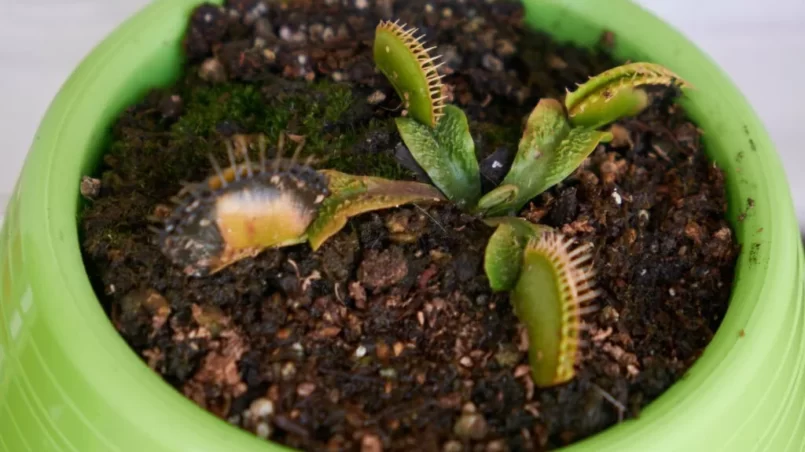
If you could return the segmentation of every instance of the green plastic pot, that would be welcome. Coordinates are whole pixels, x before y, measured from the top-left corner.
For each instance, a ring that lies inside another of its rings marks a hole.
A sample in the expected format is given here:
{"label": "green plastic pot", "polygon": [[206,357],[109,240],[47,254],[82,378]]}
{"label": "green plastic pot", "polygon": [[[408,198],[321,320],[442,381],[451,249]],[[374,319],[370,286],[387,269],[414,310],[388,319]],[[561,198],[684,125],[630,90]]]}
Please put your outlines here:
{"label": "green plastic pot", "polygon": [[[168,84],[178,76],[182,64],[180,43],[189,13],[200,0],[155,1],[116,30],[87,57],[59,92],[42,122],[7,209],[0,244],[0,451],[88,451],[277,451],[283,448],[258,439],[208,414],[166,384],[129,349],[105,315],[85,273],[79,246],[76,217],[81,202],[77,188],[82,175],[92,172],[107,141],[109,127],[120,112],[152,86]],[[647,407],[639,419],[628,421],[565,449],[569,451],[802,451],[805,440],[805,337],[803,301],[803,252],[789,188],[775,149],[754,112],[729,80],[702,52],[663,22],[626,0],[527,0],[529,23],[562,39],[592,46],[605,28],[615,31],[618,57],[656,62],[669,67],[697,86],[684,103],[704,132],[709,153],[727,173],[731,220],[742,245],[730,308],[714,339],[687,375]]]}

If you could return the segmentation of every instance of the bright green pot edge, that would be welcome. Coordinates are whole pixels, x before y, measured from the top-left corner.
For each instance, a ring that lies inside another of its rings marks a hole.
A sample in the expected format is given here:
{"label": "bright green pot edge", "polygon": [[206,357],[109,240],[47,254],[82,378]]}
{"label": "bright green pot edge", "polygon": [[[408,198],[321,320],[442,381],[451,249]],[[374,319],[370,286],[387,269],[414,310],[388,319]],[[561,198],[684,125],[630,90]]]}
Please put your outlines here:
{"label": "bright green pot edge", "polygon": [[[0,380],[0,451],[155,451],[282,450],[226,424],[192,404],[144,365],[118,335],[103,312],[85,274],[77,236],[78,186],[81,175],[92,171],[108,138],[108,127],[122,110],[152,86],[169,83],[179,72],[181,59],[180,42],[190,10],[199,0],[159,0],[119,27],[82,62],[52,103],[35,138],[7,210],[0,245]],[[728,78],[702,53],[669,26],[626,0],[527,0],[529,22],[561,38],[592,45],[605,26],[616,33],[617,55],[634,60],[647,60],[666,65],[697,86],[684,103],[704,132],[709,153],[727,174],[731,218],[742,246],[729,312],[709,347],[685,377],[647,407],[638,420],[629,421],[565,449],[572,452],[601,451],[686,451],[739,450],[799,451],[805,442],[805,411],[802,249],[789,188],[779,158],[759,119]],[[748,198],[754,199],[754,207],[746,211]]]}

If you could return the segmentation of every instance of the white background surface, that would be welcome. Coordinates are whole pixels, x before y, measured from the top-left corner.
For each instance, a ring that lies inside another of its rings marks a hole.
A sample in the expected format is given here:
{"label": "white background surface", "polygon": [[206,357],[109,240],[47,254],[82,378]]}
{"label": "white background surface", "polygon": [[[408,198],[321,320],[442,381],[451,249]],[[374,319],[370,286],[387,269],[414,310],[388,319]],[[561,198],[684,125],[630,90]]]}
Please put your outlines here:
{"label": "white background surface", "polygon": [[[777,146],[787,170],[801,224],[805,224],[805,154],[803,147],[805,123],[805,0],[635,0],[679,29],[720,64],[738,85],[760,115]],[[4,208],[39,122],[50,101],[74,68],[91,49],[122,21],[146,4],[149,0],[0,0],[0,208]]]}

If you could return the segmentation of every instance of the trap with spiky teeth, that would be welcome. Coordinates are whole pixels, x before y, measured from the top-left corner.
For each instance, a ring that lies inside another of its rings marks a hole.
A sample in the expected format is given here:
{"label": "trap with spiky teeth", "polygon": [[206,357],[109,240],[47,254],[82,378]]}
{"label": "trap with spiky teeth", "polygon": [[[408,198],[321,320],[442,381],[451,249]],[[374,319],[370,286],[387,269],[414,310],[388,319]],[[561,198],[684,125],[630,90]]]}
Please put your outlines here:
{"label": "trap with spiky teeth", "polygon": [[554,386],[571,380],[575,375],[575,366],[579,358],[579,350],[584,344],[581,335],[585,328],[583,317],[587,314],[597,311],[598,307],[592,303],[600,293],[594,287],[595,275],[592,265],[592,256],[588,246],[573,246],[574,241],[553,230],[549,230],[530,240],[524,251],[522,271],[512,292],[512,302],[518,316],[525,324],[529,337],[529,353],[534,383],[540,387]]}
{"label": "trap with spiky teeth", "polygon": [[394,22],[381,21],[377,27],[373,50],[375,64],[391,83],[402,100],[408,115],[423,124],[434,128],[442,116],[446,98],[443,94],[442,76],[437,69],[444,63],[435,63],[441,56],[432,56],[428,53],[436,47],[427,48],[423,45],[424,35],[414,36],[418,29],[407,29],[405,24],[399,24],[399,20]]}
{"label": "trap with spiky teeth", "polygon": [[297,158],[303,142],[291,159],[282,159],[283,142],[281,138],[277,157],[267,160],[265,142],[261,141],[259,162],[250,162],[247,152],[242,152],[246,162],[237,163],[232,145],[228,141],[227,146],[230,166],[223,170],[216,160],[210,157],[215,173],[204,181],[186,185],[174,199],[174,208],[164,221],[162,229],[156,229],[158,244],[168,258],[190,276],[208,276],[242,259],[256,256],[266,249],[304,242],[306,229],[315,218],[321,204],[328,194],[326,179],[306,163],[298,163]]}

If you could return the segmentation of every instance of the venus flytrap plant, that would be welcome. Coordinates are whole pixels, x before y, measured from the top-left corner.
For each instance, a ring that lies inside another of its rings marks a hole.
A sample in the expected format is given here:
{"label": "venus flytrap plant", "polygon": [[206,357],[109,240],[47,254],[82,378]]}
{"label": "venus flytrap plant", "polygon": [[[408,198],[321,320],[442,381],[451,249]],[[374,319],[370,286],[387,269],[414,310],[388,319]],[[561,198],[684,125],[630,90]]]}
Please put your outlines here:
{"label": "venus flytrap plant", "polygon": [[[611,134],[598,128],[628,116],[637,115],[649,105],[649,96],[643,86],[671,85],[677,83],[683,88],[691,86],[664,67],[649,63],[634,63],[614,68],[596,76],[566,95],[564,105],[555,99],[542,99],[529,117],[513,163],[502,184],[485,195],[479,203],[487,215],[515,214],[530,200],[570,175],[601,142],[612,140]],[[505,198],[500,192],[511,193],[510,184],[519,187],[517,195],[506,201],[495,202]]]}
{"label": "venus flytrap plant", "polygon": [[516,314],[527,327],[529,339],[529,357],[534,383],[540,388],[565,383],[574,377],[583,327],[582,316],[596,308],[588,305],[599,294],[593,288],[594,276],[588,247],[571,248],[573,240],[548,227],[510,216],[520,211],[527,202],[567,177],[580,166],[599,144],[613,139],[611,134],[598,128],[627,116],[636,115],[649,105],[649,95],[642,87],[648,85],[671,85],[680,78],[663,67],[647,63],[628,64],[602,73],[567,95],[564,103],[554,99],[542,99],[529,116],[512,165],[501,184],[479,199],[480,185],[477,161],[465,117],[456,106],[442,106],[443,117],[426,114],[443,99],[427,83],[441,80],[436,73],[424,78],[425,67],[414,68],[417,63],[432,61],[418,39],[412,39],[415,30],[408,31],[396,24],[381,23],[375,45],[375,59],[410,111],[410,118],[397,118],[398,130],[414,158],[448,198],[481,215],[486,223],[497,228],[486,246],[484,266],[491,288],[498,292],[507,291]]}
{"label": "venus flytrap plant", "polygon": [[485,216],[511,215],[520,211],[527,202],[567,177],[589,156],[599,143],[611,140],[612,134],[597,128],[627,116],[638,114],[649,105],[649,96],[643,86],[671,85],[677,83],[682,87],[690,86],[665,67],[649,63],[632,63],[603,72],[567,94],[564,103],[554,99],[542,99],[529,116],[512,165],[500,186],[481,196],[480,174],[473,141],[465,114],[457,107],[444,104],[440,75],[434,62],[440,56],[432,57],[422,43],[423,36],[415,38],[416,29],[407,29],[398,22],[383,22],[378,25],[373,50],[376,64],[395,89],[403,102],[406,117],[395,118],[398,131],[415,160],[436,185],[450,200],[467,209]]}
{"label": "venus flytrap plant", "polygon": [[[573,127],[568,120],[561,103],[553,99],[542,99],[529,117],[513,163],[502,184],[485,195],[479,203],[479,208],[484,206],[486,215],[503,215],[516,213],[530,200],[565,178],[574,171],[602,140],[611,139],[610,133],[582,127]],[[503,198],[500,192],[511,193],[510,186],[517,187],[516,195]],[[502,198],[502,202],[495,201]]]}
{"label": "venus flytrap plant", "polygon": [[398,93],[405,109],[405,116],[395,119],[399,133],[415,160],[440,190],[454,202],[463,207],[472,207],[481,196],[481,186],[480,173],[473,140],[466,116],[458,107],[444,104],[445,98],[442,94],[441,76],[437,71],[439,66],[433,63],[440,57],[431,57],[422,42],[423,36],[415,37],[416,29],[407,29],[398,22],[382,22],[377,27],[373,50],[375,63]]}
{"label": "venus flytrap plant", "polygon": [[213,159],[215,174],[203,182],[191,185],[181,192],[176,209],[167,219],[158,239],[166,255],[190,275],[209,275],[243,258],[255,256],[265,249],[309,242],[314,251],[345,226],[348,218],[366,212],[414,203],[452,202],[479,215],[489,225],[496,228],[485,250],[484,268],[494,292],[509,292],[514,311],[528,329],[530,361],[534,383],[542,388],[566,382],[573,378],[584,324],[581,317],[595,308],[589,304],[597,297],[589,247],[577,246],[554,229],[513,216],[530,200],[570,175],[600,143],[612,139],[611,134],[597,128],[640,112],[650,104],[644,85],[689,85],[664,67],[647,63],[629,64],[601,73],[565,96],[564,103],[554,99],[541,99],[527,119],[515,159],[501,185],[481,197],[480,171],[466,116],[457,106],[446,105],[437,65],[415,33],[396,22],[381,22],[377,28],[373,52],[376,64],[398,93],[405,109],[403,116],[395,119],[399,133],[414,158],[436,185],[347,174],[332,170],[318,170],[296,163],[296,159],[267,161],[262,147],[258,165],[248,162],[236,165],[231,147],[229,151],[230,168],[223,171]]}

